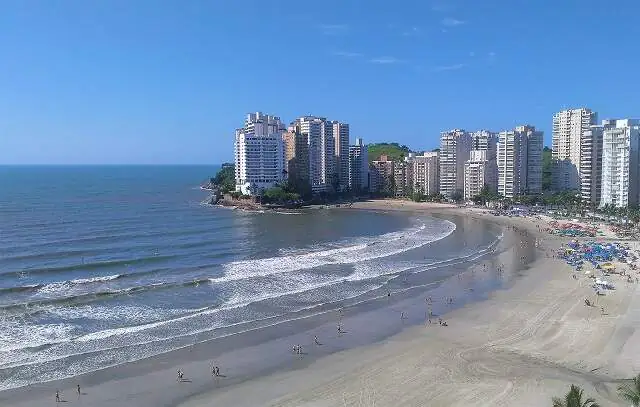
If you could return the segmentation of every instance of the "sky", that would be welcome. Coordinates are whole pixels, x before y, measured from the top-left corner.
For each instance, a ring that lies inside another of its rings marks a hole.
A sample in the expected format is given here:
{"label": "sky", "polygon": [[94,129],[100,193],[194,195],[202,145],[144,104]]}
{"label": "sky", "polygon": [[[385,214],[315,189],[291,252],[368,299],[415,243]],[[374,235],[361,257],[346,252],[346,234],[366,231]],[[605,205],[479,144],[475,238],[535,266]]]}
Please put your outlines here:
{"label": "sky", "polygon": [[558,110],[586,106],[598,112],[599,118],[640,117],[639,76],[640,2],[633,0],[543,0],[206,0],[91,0],[5,0],[0,13],[0,164],[215,164],[233,159],[234,129],[242,126],[246,113],[258,111],[279,116],[287,123],[302,115],[315,115],[350,123],[352,138],[361,137],[367,142],[395,141],[419,151],[438,147],[440,132],[451,128],[505,130],[521,124],[532,124],[545,132],[545,144],[550,145],[552,114]]}

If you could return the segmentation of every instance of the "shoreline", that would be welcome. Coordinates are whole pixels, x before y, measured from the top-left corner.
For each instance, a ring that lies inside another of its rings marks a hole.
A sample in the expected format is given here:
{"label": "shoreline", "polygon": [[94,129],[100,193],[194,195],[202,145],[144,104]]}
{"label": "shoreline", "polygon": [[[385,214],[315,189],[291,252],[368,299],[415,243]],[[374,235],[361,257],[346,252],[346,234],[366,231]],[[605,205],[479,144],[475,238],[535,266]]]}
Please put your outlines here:
{"label": "shoreline", "polygon": [[[314,393],[308,384],[319,384],[338,375],[331,363],[344,367],[338,358],[348,358],[350,367],[359,366],[363,361],[361,357],[354,360],[352,354],[358,355],[388,347],[389,343],[398,344],[403,349],[407,346],[403,341],[415,342],[425,330],[423,323],[424,298],[417,294],[391,302],[371,310],[346,312],[345,319],[348,325],[363,329],[370,323],[391,323],[385,311],[406,309],[410,320],[390,336],[375,338],[375,333],[356,335],[346,335],[341,343],[328,346],[320,352],[314,351],[300,359],[293,358],[283,366],[282,351],[291,341],[305,341],[305,348],[313,348],[307,344],[310,331],[335,329],[335,316],[332,311],[301,317],[302,321],[280,323],[262,336],[267,339],[267,344],[257,339],[253,342],[245,340],[239,346],[235,338],[216,339],[123,365],[108,368],[77,377],[0,392],[0,399],[13,406],[28,406],[52,400],[56,388],[72,390],[79,381],[88,392],[77,401],[75,395],[67,397],[70,405],[89,400],[93,406],[125,405],[133,399],[136,406],[206,406],[223,403],[231,405],[304,405]],[[501,224],[505,229],[515,223],[537,239],[537,230],[525,222],[473,214],[452,206],[424,207],[417,208],[412,205],[394,208],[367,202],[362,207],[357,204],[350,208],[331,208],[331,210],[403,210],[432,215],[461,215]],[[461,329],[454,322],[482,304],[516,288],[523,278],[529,278],[537,263],[548,259],[536,259],[506,290],[487,291],[487,299],[476,299],[460,308],[447,310],[445,319],[453,321],[449,327],[440,329],[438,334],[461,333]],[[221,373],[230,376],[214,381],[192,376],[192,383],[175,383],[175,368],[183,368],[188,379],[191,372],[208,372],[208,362],[213,358],[233,361],[233,370],[227,368],[228,363],[220,361]],[[514,237],[505,233],[504,244],[508,246],[506,250],[481,259],[508,258],[511,251],[534,250],[529,240],[526,247],[518,248]],[[252,366],[252,359],[265,359],[260,367]],[[244,368],[254,373],[234,376]],[[299,375],[310,378],[309,383],[300,383]],[[306,319],[324,319],[319,326]],[[343,405],[336,400],[323,405]],[[284,383],[299,383],[291,388]],[[466,276],[479,270],[463,272]],[[477,261],[468,265],[478,268]],[[384,297],[373,301],[384,302]],[[355,323],[356,317],[364,320]]]}

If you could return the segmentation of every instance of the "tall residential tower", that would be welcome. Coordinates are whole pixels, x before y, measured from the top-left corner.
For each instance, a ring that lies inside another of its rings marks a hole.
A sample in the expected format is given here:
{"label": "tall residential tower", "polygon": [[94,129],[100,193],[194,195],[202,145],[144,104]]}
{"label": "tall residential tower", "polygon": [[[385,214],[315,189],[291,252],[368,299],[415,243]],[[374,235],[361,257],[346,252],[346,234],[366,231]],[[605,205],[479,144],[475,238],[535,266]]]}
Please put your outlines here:
{"label": "tall residential tower", "polygon": [[553,171],[553,186],[556,191],[571,190],[579,190],[581,182],[580,165],[582,154],[581,142],[583,133],[589,130],[591,126],[596,124],[597,118],[597,114],[590,109],[586,108],[578,108],[580,109],[563,110],[553,115],[552,151]]}
{"label": "tall residential tower", "polygon": [[284,131],[284,127],[279,117],[267,115],[258,112],[248,114],[243,128],[235,130],[235,173],[236,191],[246,195],[261,195],[267,189],[274,186],[283,180],[285,172],[284,159],[284,145],[282,135]]}

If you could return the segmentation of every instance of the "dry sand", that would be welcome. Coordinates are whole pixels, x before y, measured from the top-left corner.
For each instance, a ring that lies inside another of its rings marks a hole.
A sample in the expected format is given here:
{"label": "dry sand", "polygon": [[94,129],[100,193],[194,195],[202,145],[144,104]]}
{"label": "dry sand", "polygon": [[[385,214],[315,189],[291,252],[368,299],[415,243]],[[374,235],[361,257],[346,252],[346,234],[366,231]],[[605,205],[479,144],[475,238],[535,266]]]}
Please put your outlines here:
{"label": "dry sand", "polygon": [[[590,280],[583,276],[575,280],[569,267],[561,261],[546,257],[543,253],[511,288],[495,292],[490,299],[446,314],[449,327],[434,325],[411,328],[382,343],[350,350],[325,357],[302,369],[271,375],[216,392],[206,393],[184,403],[182,407],[231,406],[479,406],[533,406],[550,405],[551,397],[564,394],[572,383],[580,385],[603,406],[624,405],[615,394],[615,388],[621,379],[640,373],[640,299],[636,292],[637,285],[615,280],[617,290],[597,299],[590,287]],[[438,212],[465,211],[444,206],[379,201],[356,204],[355,208],[393,210],[425,210]],[[528,228],[531,233],[538,233],[534,221],[516,218],[496,218],[500,221]],[[555,249],[567,240],[540,234],[543,250]],[[596,307],[584,306],[585,297],[598,302]],[[491,216],[477,213],[469,211],[469,216]],[[601,315],[600,306],[605,307],[606,315]]]}

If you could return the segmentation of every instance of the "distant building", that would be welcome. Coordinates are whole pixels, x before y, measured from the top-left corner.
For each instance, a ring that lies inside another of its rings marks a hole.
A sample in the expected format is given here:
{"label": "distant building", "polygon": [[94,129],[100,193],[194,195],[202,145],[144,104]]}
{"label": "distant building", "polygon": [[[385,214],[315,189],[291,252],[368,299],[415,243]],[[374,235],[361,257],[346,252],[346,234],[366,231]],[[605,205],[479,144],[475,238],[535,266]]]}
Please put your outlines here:
{"label": "distant building", "polygon": [[564,110],[554,114],[553,119],[552,147],[553,177],[553,186],[556,191],[571,190],[580,190],[581,177],[580,170],[582,151],[581,145],[583,133],[589,130],[591,126],[597,124],[597,114],[590,109],[586,108],[581,108],[577,109]]}
{"label": "distant building", "polygon": [[446,197],[450,197],[457,192],[463,193],[464,187],[464,169],[465,163],[469,158],[469,154],[472,147],[472,137],[468,132],[458,129],[453,130],[441,133],[440,142],[440,193]]}
{"label": "distant building", "polygon": [[282,137],[284,126],[278,117],[267,115],[258,112],[248,114],[243,128],[235,130],[235,168],[236,190],[246,195],[261,195],[265,190],[274,186],[283,180],[285,172],[284,159],[284,143]]}
{"label": "distant building", "polygon": [[413,190],[417,192],[421,192],[427,196],[439,193],[439,173],[440,169],[439,156],[439,152],[426,152],[421,155],[410,155],[410,161],[413,166],[412,174],[413,176]]}
{"label": "distant building", "polygon": [[335,144],[334,150],[335,154],[335,169],[337,176],[337,181],[338,189],[342,191],[347,189],[349,185],[349,152],[350,148],[349,144],[350,136],[348,124],[335,121],[331,121],[333,128],[332,130]]}
{"label": "distant building", "polygon": [[394,177],[395,197],[407,197],[412,193],[413,189],[413,168],[410,157],[405,157],[403,161],[398,161],[394,163]]}
{"label": "distant building", "polygon": [[283,136],[285,155],[285,169],[289,184],[295,188],[298,192],[303,193],[310,191],[309,168],[309,154],[308,135],[301,133],[292,128],[288,132],[284,133]]}
{"label": "distant building", "polygon": [[499,133],[499,141],[497,145],[498,187],[498,193],[507,198],[511,198],[521,195],[542,193],[542,164],[543,132],[535,130],[534,126],[520,126],[512,131],[504,131]]}
{"label": "distant building", "polygon": [[622,120],[610,120],[603,122],[602,163],[601,197],[600,206],[609,204],[618,207],[626,207],[630,205],[637,205],[640,201],[639,197],[640,191],[640,121],[633,119],[626,119]]}
{"label": "distant building", "polygon": [[581,140],[581,154],[579,170],[581,181],[580,191],[582,202],[595,206],[600,205],[601,196],[602,174],[602,159],[603,137],[603,131],[606,125],[593,125],[587,130],[582,133]]}
{"label": "distant building", "polygon": [[497,192],[497,176],[494,163],[488,159],[490,152],[487,150],[472,150],[469,159],[465,164],[464,178],[465,182],[464,189],[464,200],[470,200],[479,195],[486,185],[492,192]]}
{"label": "distant building", "polygon": [[317,193],[331,191],[338,182],[335,170],[335,142],[333,132],[334,128],[332,123],[323,118],[312,116],[307,116],[296,119],[290,126],[290,130],[306,135],[308,141],[309,159],[309,176],[312,192]]}
{"label": "distant building", "polygon": [[394,161],[390,160],[387,155],[381,155],[378,160],[372,161],[369,171],[370,173],[370,191],[376,193],[384,194],[389,196],[394,195],[395,188],[394,175]]}
{"label": "distant building", "polygon": [[355,145],[351,145],[349,148],[349,176],[348,183],[350,191],[361,192],[369,190],[369,167],[367,146],[363,142],[362,138],[357,138]]}

